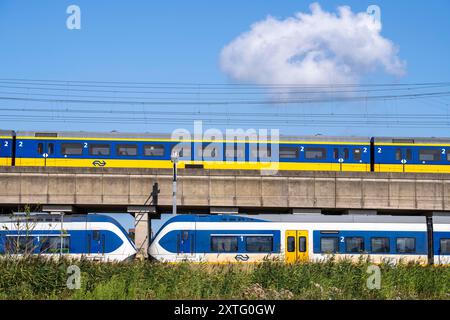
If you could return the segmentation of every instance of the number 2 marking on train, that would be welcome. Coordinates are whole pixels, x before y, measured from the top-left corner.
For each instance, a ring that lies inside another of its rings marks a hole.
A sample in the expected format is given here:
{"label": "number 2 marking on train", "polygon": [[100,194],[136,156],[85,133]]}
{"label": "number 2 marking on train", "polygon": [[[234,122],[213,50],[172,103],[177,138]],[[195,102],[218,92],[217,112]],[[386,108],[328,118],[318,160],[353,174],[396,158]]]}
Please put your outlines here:
{"label": "number 2 marking on train", "polygon": [[19,141],[19,147],[23,147],[23,141]]}
{"label": "number 2 marking on train", "polygon": [[442,150],[442,154],[445,154],[446,153],[446,149],[443,148]]}
{"label": "number 2 marking on train", "polygon": [[367,149],[368,151],[367,147],[364,147],[363,149],[363,153],[367,153]]}
{"label": "number 2 marking on train", "polygon": [[344,242],[344,236],[341,236],[340,238],[340,242]]}
{"label": "number 2 marking on train", "polygon": [[304,152],[304,146],[301,146],[300,149],[301,152]]}
{"label": "number 2 marking on train", "polygon": [[4,141],[4,146],[7,147],[8,147],[8,141]]}
{"label": "number 2 marking on train", "polygon": [[382,153],[382,149],[379,147],[378,149],[378,153]]}
{"label": "number 2 marking on train", "polygon": [[88,143],[85,142],[84,144],[84,148],[88,148]]}

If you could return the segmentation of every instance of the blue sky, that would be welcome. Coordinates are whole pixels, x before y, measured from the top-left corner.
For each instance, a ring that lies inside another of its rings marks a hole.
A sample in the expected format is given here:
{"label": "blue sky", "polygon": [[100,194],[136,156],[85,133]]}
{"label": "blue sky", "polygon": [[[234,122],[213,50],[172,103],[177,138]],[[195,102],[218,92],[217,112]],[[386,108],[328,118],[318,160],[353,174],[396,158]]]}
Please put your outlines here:
{"label": "blue sky", "polygon": [[[98,0],[50,1],[0,0],[0,79],[31,79],[77,81],[96,81],[192,83],[207,83],[226,84],[235,82],[220,68],[220,55],[223,48],[244,32],[249,31],[252,24],[265,19],[270,15],[282,21],[298,12],[310,13],[310,1],[295,0],[251,1],[220,0],[214,1],[106,1]],[[446,0],[420,1],[381,1],[318,1],[324,11],[335,12],[338,6],[347,5],[355,12],[365,12],[369,5],[376,4],[381,8],[382,36],[391,41],[399,48],[398,57],[406,63],[406,74],[400,78],[381,72],[374,72],[361,78],[360,83],[405,83],[448,82],[450,78],[450,2]],[[81,130],[88,131],[169,132],[180,126],[152,120],[152,111],[181,111],[188,110],[202,112],[218,111],[230,113],[245,111],[255,114],[275,111],[281,114],[300,113],[306,115],[310,113],[336,114],[355,113],[363,116],[373,113],[395,117],[399,114],[421,115],[425,113],[448,119],[450,99],[445,96],[431,99],[394,100],[375,102],[333,103],[293,105],[219,106],[194,107],[178,106],[152,106],[145,110],[148,121],[144,123],[100,123],[70,120],[58,121],[59,108],[91,108],[91,105],[73,106],[69,103],[19,101],[0,100],[0,108],[11,107],[23,108],[48,107],[54,110],[50,113],[27,111],[29,116],[47,115],[56,121],[46,122],[30,121],[25,111],[15,118],[7,118],[8,112],[0,113],[0,128],[20,130]],[[339,125],[295,126],[263,122],[269,117],[262,117],[259,126],[263,128],[279,128],[282,134],[378,135],[425,136],[450,136],[449,125],[433,129],[432,125],[416,124],[410,127],[399,127],[394,124],[374,127],[362,121],[361,125]],[[73,3],[81,8],[81,30],[67,30],[66,25],[66,8]],[[128,228],[133,225],[129,215],[118,218]],[[0,96],[4,96],[9,89],[0,86]],[[138,107],[131,105],[123,108],[132,112]],[[25,92],[37,92],[25,87]],[[225,128],[227,124],[219,124],[218,128]],[[110,110],[107,105],[100,110]]]}
{"label": "blue sky", "polygon": [[[241,33],[248,31],[253,23],[263,20],[270,15],[282,20],[292,16],[297,12],[310,12],[309,1],[128,1],[33,1],[1,0],[0,5],[0,78],[5,79],[13,78],[59,80],[146,82],[229,83],[234,82],[220,68],[219,59],[221,50]],[[415,83],[448,81],[450,72],[450,43],[449,39],[450,25],[450,2],[444,0],[422,1],[359,1],[318,1],[324,11],[335,12],[338,6],[347,5],[355,12],[365,12],[368,5],[375,4],[381,8],[382,36],[393,42],[399,49],[399,58],[406,63],[406,75],[400,78],[376,72],[361,79],[361,83]],[[230,113],[246,110],[255,113],[276,111],[281,113],[298,112],[305,114],[312,112],[329,113],[392,114],[419,114],[423,112],[448,116],[449,96],[436,99],[346,103],[334,103],[297,105],[225,107],[219,106],[201,108],[189,107],[189,110],[209,111],[218,109]],[[150,120],[144,124],[122,123],[87,123],[76,121],[33,122],[25,119],[0,117],[0,127],[13,129],[106,131],[115,130],[133,132],[170,132],[181,125],[166,124]],[[259,127],[280,127],[285,134],[377,135],[396,135],[449,136],[448,127],[433,128],[428,126],[401,128],[391,125],[372,127],[363,121],[360,126],[332,126],[320,125],[306,127],[263,123]],[[67,30],[66,25],[66,7],[76,3],[81,9],[81,30]],[[20,107],[34,107],[37,103],[21,102],[14,105]],[[52,103],[40,103],[55,109],[68,104]],[[0,106],[13,106],[11,101],[0,101]],[[163,106],[154,106],[158,110],[168,110]],[[176,112],[184,107],[169,107]],[[136,106],[129,106],[129,110],[134,110]]]}
{"label": "blue sky", "polygon": [[[37,1],[4,0],[0,1],[1,76],[7,78],[23,78],[77,80],[102,80],[160,82],[228,82],[227,78],[218,68],[218,56],[222,47],[248,28],[253,23],[271,15],[281,18],[288,17],[299,11],[308,12],[309,1],[121,1],[55,1],[45,0]],[[324,10],[333,11],[340,5],[348,5],[356,12],[365,11],[369,4],[378,4],[382,11],[383,35],[399,44],[401,57],[408,62],[408,74],[402,82],[447,81],[450,64],[448,60],[450,49],[448,38],[450,27],[448,16],[450,4],[447,0],[420,1],[319,1]],[[66,9],[69,4],[79,4],[82,14],[82,30],[66,30]]]}

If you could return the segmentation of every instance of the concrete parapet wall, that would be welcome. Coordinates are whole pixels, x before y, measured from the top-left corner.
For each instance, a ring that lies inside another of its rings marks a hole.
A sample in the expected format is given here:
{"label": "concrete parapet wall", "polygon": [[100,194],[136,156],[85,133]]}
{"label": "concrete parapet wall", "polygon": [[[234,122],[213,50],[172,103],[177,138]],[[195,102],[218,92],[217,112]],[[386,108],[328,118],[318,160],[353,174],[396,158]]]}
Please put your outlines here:
{"label": "concrete parapet wall", "polygon": [[[178,206],[183,207],[226,207],[249,208],[310,208],[333,209],[419,210],[434,211],[450,211],[450,175],[444,174],[388,173],[335,172],[301,172],[297,171],[281,172],[273,176],[261,175],[259,171],[242,171],[236,170],[214,171],[198,169],[183,169],[179,171],[178,196]],[[159,206],[172,206],[172,171],[165,169],[60,168],[0,167],[0,206],[51,204],[70,205],[89,208],[108,207],[124,208],[131,205],[142,205],[151,193],[153,183],[158,182],[160,190],[159,199]]]}

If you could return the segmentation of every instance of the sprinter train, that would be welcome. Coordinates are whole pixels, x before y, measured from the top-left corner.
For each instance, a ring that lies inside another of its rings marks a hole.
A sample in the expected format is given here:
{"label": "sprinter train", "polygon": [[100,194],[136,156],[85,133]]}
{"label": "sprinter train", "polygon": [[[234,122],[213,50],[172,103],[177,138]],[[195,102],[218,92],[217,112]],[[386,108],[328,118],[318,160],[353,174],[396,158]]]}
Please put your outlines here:
{"label": "sprinter train", "polygon": [[393,138],[359,137],[291,136],[281,137],[275,148],[270,143],[261,145],[261,141],[248,139],[244,141],[210,140],[184,140],[181,150],[178,141],[171,139],[171,135],[155,134],[133,134],[70,132],[30,132],[0,131],[0,166],[98,167],[145,168],[172,168],[171,155],[175,147],[180,157],[179,168],[259,170],[269,169],[286,170],[393,172],[411,172],[450,173],[450,139],[432,138]]}
{"label": "sprinter train", "polygon": [[242,215],[178,215],[167,221],[156,234],[149,248],[149,255],[155,259],[168,262],[188,261],[197,262],[258,262],[266,260],[275,260],[288,262],[305,261],[323,261],[331,257],[355,260],[365,257],[376,263],[383,262],[393,263],[414,261],[420,263],[450,264],[450,217],[435,216],[431,219],[421,216],[385,216],[355,215],[334,216],[330,215],[260,215],[256,216]]}
{"label": "sprinter train", "polygon": [[69,215],[62,220],[59,216],[41,214],[28,217],[22,216],[4,217],[0,218],[0,256],[13,256],[36,255],[49,257],[62,255],[69,258],[78,259],[84,258],[89,260],[102,261],[123,261],[133,259],[137,251],[134,244],[122,226],[113,218],[102,215]]}

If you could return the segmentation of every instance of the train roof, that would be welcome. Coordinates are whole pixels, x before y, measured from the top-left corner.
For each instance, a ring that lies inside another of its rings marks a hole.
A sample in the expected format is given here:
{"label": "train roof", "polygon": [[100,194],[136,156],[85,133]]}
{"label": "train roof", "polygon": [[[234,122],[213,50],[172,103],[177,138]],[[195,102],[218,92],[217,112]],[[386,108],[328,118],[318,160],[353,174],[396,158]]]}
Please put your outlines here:
{"label": "train roof", "polygon": [[[104,139],[154,139],[171,140],[171,134],[167,133],[154,133],[150,132],[142,133],[116,132],[118,131],[104,132],[70,131],[17,131],[16,134],[19,137],[31,137],[68,138],[89,138],[93,139],[97,138]],[[282,141],[308,141],[331,142],[354,142],[369,143],[372,137],[364,136],[331,136],[318,134],[316,135],[281,135],[279,139]],[[387,137],[373,137],[375,143],[404,144],[450,144],[450,138],[440,137]],[[9,135],[14,131],[0,130],[0,134]]]}
{"label": "train roof", "polygon": [[443,216],[439,215],[437,216],[433,216],[433,223],[436,224],[450,224],[450,216]]}
{"label": "train roof", "polygon": [[450,144],[450,138],[430,137],[374,137],[374,139],[375,143],[406,144]]}
{"label": "train roof", "polygon": [[297,215],[293,214],[270,214],[248,215],[194,215],[188,214],[186,215],[178,215],[167,221],[167,223],[178,222],[294,222],[317,223],[397,223],[410,224],[425,223],[427,219],[423,216],[408,216],[374,215],[330,215],[308,214],[301,214]]}
{"label": "train roof", "polygon": [[13,130],[4,130],[0,129],[0,136],[12,136],[14,132]]}
{"label": "train roof", "polygon": [[264,221],[281,222],[288,222],[333,223],[401,223],[406,224],[413,223],[425,223],[427,219],[423,216],[402,216],[380,215],[336,215],[302,214],[295,215],[291,214],[287,215],[273,214],[259,214],[260,219]]}
{"label": "train roof", "polygon": [[[171,139],[171,134],[165,133],[127,133],[111,131],[113,132],[99,132],[69,131],[17,131],[16,135],[20,137],[41,137],[58,138],[56,137],[65,138],[94,138],[139,139],[165,139],[163,140]],[[280,141],[320,141],[341,142],[339,141],[348,142],[362,142],[369,143],[371,138],[370,137],[356,136],[335,136],[313,135],[301,135],[297,136],[291,135],[280,135]]]}

